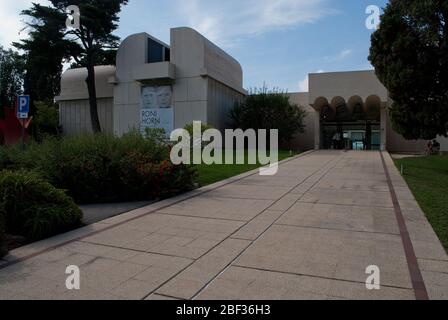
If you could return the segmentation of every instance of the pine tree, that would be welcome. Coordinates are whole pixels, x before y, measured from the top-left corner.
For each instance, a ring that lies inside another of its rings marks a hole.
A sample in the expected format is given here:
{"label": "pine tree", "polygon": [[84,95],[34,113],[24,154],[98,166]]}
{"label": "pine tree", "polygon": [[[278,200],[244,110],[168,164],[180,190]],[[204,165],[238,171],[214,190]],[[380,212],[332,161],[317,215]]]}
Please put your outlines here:
{"label": "pine tree", "polygon": [[22,90],[24,74],[24,59],[19,53],[10,49],[5,51],[0,45],[0,117],[3,117],[3,107],[15,107],[17,95],[22,94]]}
{"label": "pine tree", "polygon": [[[114,50],[118,48],[119,38],[112,33],[117,29],[119,20],[119,14],[122,6],[127,4],[129,0],[50,0],[52,6],[41,6],[42,10],[47,15],[38,14],[34,16],[27,10],[22,13],[32,16],[36,20],[28,25],[35,30],[39,30],[39,25],[56,26],[54,30],[58,30],[62,32],[64,41],[58,42],[64,50],[64,55],[69,55],[75,62],[76,66],[86,67],[88,73],[86,80],[89,96],[90,114],[93,132],[97,133],[101,132],[101,127],[98,114],[95,80],[95,65],[99,63],[111,61],[110,57]],[[69,28],[66,24],[67,18],[66,8],[72,5],[78,6],[81,15],[80,20],[80,27],[76,29]]]}

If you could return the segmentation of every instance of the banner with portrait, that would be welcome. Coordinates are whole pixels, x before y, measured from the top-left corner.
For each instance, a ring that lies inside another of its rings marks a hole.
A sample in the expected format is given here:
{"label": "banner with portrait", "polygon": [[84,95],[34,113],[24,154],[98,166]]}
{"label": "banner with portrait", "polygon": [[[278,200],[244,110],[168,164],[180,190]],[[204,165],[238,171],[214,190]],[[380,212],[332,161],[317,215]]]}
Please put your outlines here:
{"label": "banner with portrait", "polygon": [[172,105],[172,86],[144,86],[141,91],[141,116],[140,129],[143,134],[147,128],[158,129],[164,129],[167,136],[169,136],[174,129],[174,111]]}

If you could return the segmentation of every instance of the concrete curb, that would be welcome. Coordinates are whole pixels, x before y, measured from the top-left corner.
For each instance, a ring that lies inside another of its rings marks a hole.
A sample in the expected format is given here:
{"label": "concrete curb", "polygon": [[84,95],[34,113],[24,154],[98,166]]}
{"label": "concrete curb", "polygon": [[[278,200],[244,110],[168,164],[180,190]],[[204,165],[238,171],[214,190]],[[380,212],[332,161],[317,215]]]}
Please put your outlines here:
{"label": "concrete curb", "polygon": [[[448,261],[448,256],[436,234],[429,222],[424,212],[421,208],[404,179],[395,165],[394,161],[389,153],[383,153],[391,178],[392,185],[397,193],[397,197],[406,223],[408,225],[408,229],[413,244],[416,248],[421,247],[420,241],[431,243],[434,247],[438,249],[437,255],[432,255],[426,250],[416,250],[417,259],[431,259]],[[420,230],[417,230],[411,226],[417,222],[422,224]],[[409,192],[405,192],[407,188]],[[423,231],[426,235],[422,235]]]}
{"label": "concrete curb", "polygon": [[419,205],[407,184],[397,168],[390,154],[385,151],[383,154],[387,169],[388,169],[392,186],[396,194],[397,199],[404,221],[406,231],[412,245],[416,260],[416,267],[421,274],[427,296],[431,300],[443,300],[448,299],[448,256],[445,250],[423,211]]}

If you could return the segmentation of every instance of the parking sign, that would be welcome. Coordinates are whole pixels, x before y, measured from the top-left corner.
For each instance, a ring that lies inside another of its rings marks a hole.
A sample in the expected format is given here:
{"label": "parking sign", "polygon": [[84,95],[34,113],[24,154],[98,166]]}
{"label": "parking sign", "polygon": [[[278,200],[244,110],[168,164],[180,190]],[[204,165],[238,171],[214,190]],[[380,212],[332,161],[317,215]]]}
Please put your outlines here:
{"label": "parking sign", "polygon": [[20,119],[24,119],[28,118],[29,108],[30,101],[30,97],[26,95],[22,95],[24,96],[18,96],[18,112],[17,117]]}

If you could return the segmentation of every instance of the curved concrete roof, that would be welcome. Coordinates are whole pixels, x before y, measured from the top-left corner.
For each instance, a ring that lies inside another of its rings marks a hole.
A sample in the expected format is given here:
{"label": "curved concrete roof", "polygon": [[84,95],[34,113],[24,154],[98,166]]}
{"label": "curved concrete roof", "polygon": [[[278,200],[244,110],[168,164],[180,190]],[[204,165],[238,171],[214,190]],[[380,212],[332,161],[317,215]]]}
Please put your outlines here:
{"label": "curved concrete roof", "polygon": [[[70,69],[64,72],[61,79],[61,92],[60,96],[56,97],[57,101],[88,99],[88,93],[86,81],[87,75],[87,68],[77,68],[75,69]],[[115,66],[96,66],[95,68],[96,84],[97,98],[108,98],[113,97],[113,83],[111,82],[115,76],[116,70]]]}
{"label": "curved concrete roof", "polygon": [[143,32],[130,35],[123,40],[120,45],[117,52],[116,67],[117,65],[117,79],[121,82],[130,82],[135,81],[135,71],[140,70],[146,66],[150,65],[154,65],[154,63],[147,63],[148,47],[148,38],[167,48],[171,48],[167,44],[144,32]]}
{"label": "curved concrete roof", "polygon": [[201,76],[208,76],[217,80],[228,86],[241,92],[246,92],[243,88],[243,71],[239,62],[223,50],[217,46],[194,29],[187,27],[171,28],[171,51],[173,55],[173,62],[176,66],[180,66],[183,70],[180,71],[181,76],[186,77],[197,76],[199,71]]}

